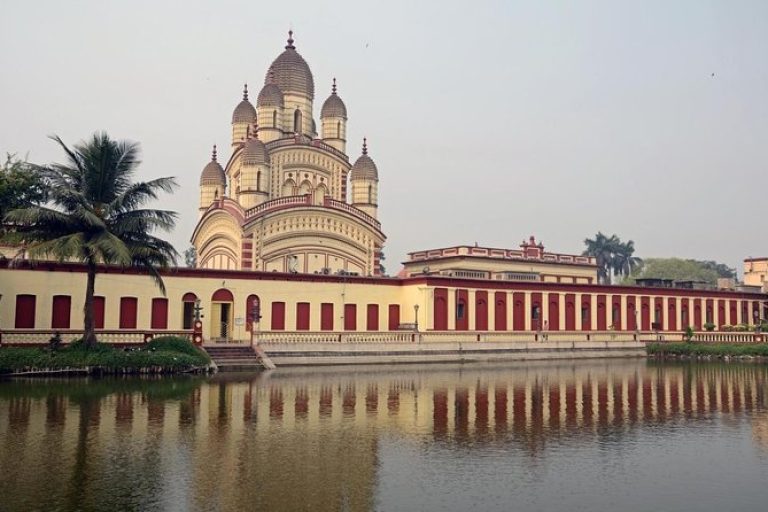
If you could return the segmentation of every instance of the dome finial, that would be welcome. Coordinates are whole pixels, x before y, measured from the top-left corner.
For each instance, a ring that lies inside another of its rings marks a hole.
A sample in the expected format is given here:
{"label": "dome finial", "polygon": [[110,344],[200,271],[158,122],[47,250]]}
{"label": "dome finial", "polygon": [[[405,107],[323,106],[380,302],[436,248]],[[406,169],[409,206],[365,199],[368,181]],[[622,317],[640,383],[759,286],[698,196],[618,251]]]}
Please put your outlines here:
{"label": "dome finial", "polygon": [[332,94],[336,95],[337,94],[337,90],[336,79],[334,76],[333,81],[332,90]]}
{"label": "dome finial", "polygon": [[215,162],[217,161],[217,148],[216,144],[213,145],[212,154],[212,161]]}
{"label": "dome finial", "polygon": [[295,46],[293,45],[294,41],[293,36],[292,38],[293,34],[292,28],[288,33],[289,33],[289,37],[287,41],[288,44],[285,47],[285,49],[295,49]]}
{"label": "dome finial", "polygon": [[248,100],[248,88],[247,83],[244,84],[243,95],[243,100],[246,101]]}
{"label": "dome finial", "polygon": [[368,138],[364,137],[363,142],[362,153],[363,155],[367,155],[368,154],[367,145],[367,139]]}

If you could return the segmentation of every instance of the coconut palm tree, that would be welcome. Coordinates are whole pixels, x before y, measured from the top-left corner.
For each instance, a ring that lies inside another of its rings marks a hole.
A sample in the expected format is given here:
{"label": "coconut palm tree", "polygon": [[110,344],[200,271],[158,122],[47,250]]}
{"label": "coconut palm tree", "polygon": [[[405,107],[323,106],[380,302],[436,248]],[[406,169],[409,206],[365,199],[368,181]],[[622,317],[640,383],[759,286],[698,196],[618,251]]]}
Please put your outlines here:
{"label": "coconut palm tree", "polygon": [[594,240],[587,238],[584,242],[587,248],[582,255],[595,257],[598,269],[598,282],[605,284],[610,284],[610,278],[613,267],[614,256],[621,242],[615,234],[609,237],[605,236],[602,232],[598,232]]}
{"label": "coconut palm tree", "polygon": [[50,137],[59,144],[66,154],[66,163],[38,167],[45,182],[48,199],[47,205],[16,209],[6,214],[6,219],[13,227],[10,235],[15,243],[20,244],[29,259],[55,258],[61,261],[78,261],[87,265],[87,275],[84,314],[84,343],[89,347],[96,343],[93,312],[95,280],[99,264],[114,264],[142,269],[151,275],[164,295],[165,288],[158,269],[175,262],[177,253],[171,244],[151,234],[157,231],[169,231],[175,226],[176,212],[144,208],[146,202],[157,199],[159,192],[171,192],[176,186],[175,179],[168,177],[133,183],[132,178],[139,163],[139,143],[113,140],[106,133],[98,132],[89,139],[70,148],[57,136]]}
{"label": "coconut palm tree", "polygon": [[635,250],[634,243],[631,239],[629,242],[619,244],[613,257],[612,266],[614,276],[628,276],[643,266],[643,261],[640,257],[632,256]]}

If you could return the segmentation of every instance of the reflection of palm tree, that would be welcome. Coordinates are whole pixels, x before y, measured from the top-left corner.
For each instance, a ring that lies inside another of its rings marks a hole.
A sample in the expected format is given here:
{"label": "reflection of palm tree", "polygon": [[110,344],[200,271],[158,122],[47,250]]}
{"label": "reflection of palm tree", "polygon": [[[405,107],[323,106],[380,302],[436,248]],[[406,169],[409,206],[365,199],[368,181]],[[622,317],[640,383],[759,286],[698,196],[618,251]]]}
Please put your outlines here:
{"label": "reflection of palm tree", "polygon": [[46,182],[51,206],[38,206],[14,210],[7,214],[6,220],[15,225],[14,241],[25,246],[30,259],[52,256],[62,260],[77,261],[87,264],[87,278],[84,311],[84,340],[87,345],[95,344],[94,321],[94,285],[98,264],[117,264],[142,268],[151,274],[164,293],[164,288],[157,268],[166,266],[175,260],[177,253],[171,244],[152,235],[155,230],[168,231],[174,227],[176,214],[169,211],[143,208],[145,203],[158,197],[159,192],[170,192],[175,186],[174,178],[160,178],[146,182],[133,183],[131,179],[139,163],[139,147],[137,143],[111,140],[106,133],[95,133],[89,141],[85,141],[69,149],[58,136],[53,138],[62,147],[68,158],[67,164],[55,164],[39,169]]}

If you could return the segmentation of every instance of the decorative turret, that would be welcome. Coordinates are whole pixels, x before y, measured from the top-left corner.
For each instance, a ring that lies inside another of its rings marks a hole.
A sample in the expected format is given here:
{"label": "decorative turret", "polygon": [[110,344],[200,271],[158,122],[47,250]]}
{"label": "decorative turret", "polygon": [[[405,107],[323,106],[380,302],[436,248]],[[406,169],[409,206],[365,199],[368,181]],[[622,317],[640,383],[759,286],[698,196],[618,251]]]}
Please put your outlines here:
{"label": "decorative turret", "polygon": [[246,210],[267,200],[269,196],[270,170],[270,158],[266,146],[259,138],[259,129],[258,124],[254,124],[253,130],[248,130],[247,138],[242,152],[240,161],[241,165],[238,180],[238,187],[236,191],[236,197],[241,206]]}
{"label": "decorative turret", "polygon": [[364,137],[363,142],[362,154],[356,161],[351,169],[352,206],[353,206],[376,218],[377,214],[378,192],[378,173],[376,165],[368,155],[367,143],[367,139]]}
{"label": "decorative turret", "polygon": [[346,152],[346,133],[347,111],[344,103],[337,93],[336,79],[334,77],[333,82],[331,95],[324,101],[321,111],[321,115],[322,137],[324,141],[333,147],[343,152]]}
{"label": "decorative turret", "polygon": [[270,70],[268,80],[260,92],[257,99],[257,106],[258,118],[261,122],[260,130],[262,139],[265,143],[280,138],[283,133],[284,109],[285,104],[283,94],[275,81],[275,75],[274,70]]}
{"label": "decorative turret", "polygon": [[[265,85],[273,82],[282,94],[284,103],[283,118],[281,123],[283,132],[288,134],[295,133],[314,137],[312,114],[312,104],[314,96],[314,82],[312,74],[305,60],[296,50],[294,45],[293,32],[289,30],[289,36],[285,50],[273,61],[268,70],[265,79]],[[261,126],[269,125],[262,118]]]}
{"label": "decorative turret", "polygon": [[200,215],[202,215],[213,202],[225,195],[226,183],[226,176],[222,167],[217,161],[217,153],[216,144],[213,147],[211,160],[204,168],[201,174],[200,181]]}
{"label": "decorative turret", "polygon": [[233,112],[232,119],[232,146],[234,147],[245,142],[246,137],[246,133],[249,126],[256,121],[257,114],[255,109],[248,99],[248,89],[247,84],[244,84],[243,97],[242,101],[237,105]]}

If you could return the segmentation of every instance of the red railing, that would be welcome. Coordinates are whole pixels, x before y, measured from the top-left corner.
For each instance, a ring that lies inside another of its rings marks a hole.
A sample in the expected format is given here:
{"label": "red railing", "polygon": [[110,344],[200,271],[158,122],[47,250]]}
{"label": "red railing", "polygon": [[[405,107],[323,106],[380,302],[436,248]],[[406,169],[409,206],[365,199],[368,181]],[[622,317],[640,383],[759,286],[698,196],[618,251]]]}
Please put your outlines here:
{"label": "red railing", "polygon": [[[15,329],[0,331],[0,345],[46,345],[55,334],[60,334],[62,344],[68,344],[84,335],[84,331],[76,329]],[[193,330],[102,330],[96,330],[96,335],[99,342],[111,344],[140,344],[145,343],[155,337],[162,336],[178,336],[192,340]]]}
{"label": "red railing", "polygon": [[289,196],[281,197],[267,201],[261,204],[247,210],[244,217],[247,219],[272,211],[298,206],[311,205],[311,194],[305,194],[303,195]]}
{"label": "red railing", "polygon": [[378,230],[381,230],[381,223],[371,216],[360,210],[344,202],[336,200],[328,196],[324,197],[324,206],[346,212],[373,226]]}

